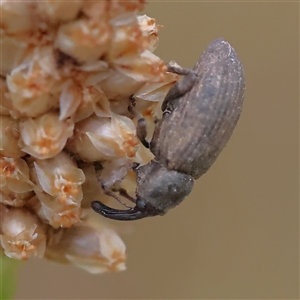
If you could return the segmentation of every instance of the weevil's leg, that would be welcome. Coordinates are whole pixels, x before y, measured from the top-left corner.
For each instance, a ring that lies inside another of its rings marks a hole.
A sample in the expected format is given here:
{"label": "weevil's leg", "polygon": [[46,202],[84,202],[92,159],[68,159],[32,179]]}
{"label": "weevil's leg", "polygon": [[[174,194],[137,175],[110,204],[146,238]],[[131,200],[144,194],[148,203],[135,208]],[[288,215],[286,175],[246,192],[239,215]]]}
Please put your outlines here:
{"label": "weevil's leg", "polygon": [[190,91],[197,81],[198,79],[197,73],[193,70],[181,67],[181,66],[176,63],[172,61],[173,62],[167,63],[168,71],[179,75],[184,75],[184,77],[180,78],[172,87],[167,94],[162,104],[162,111],[165,111],[166,109],[170,110],[171,113],[176,106],[177,105],[172,105],[172,102],[176,99],[180,98],[181,97],[185,94]]}
{"label": "weevil's leg", "polygon": [[[128,205],[124,202],[113,192],[109,189],[103,185],[102,184],[102,188],[105,194],[114,198],[115,199],[121,204],[128,208],[132,208],[132,207]],[[131,198],[124,197],[130,200],[135,203],[135,202],[134,198],[130,197],[127,193],[125,189],[126,196],[127,195]]]}
{"label": "weevil's leg", "polygon": [[132,165],[132,169],[135,173],[136,172],[140,165],[141,164],[137,162],[133,162]]}
{"label": "weevil's leg", "polygon": [[[128,208],[131,208],[131,206],[130,206],[125,203],[112,191],[108,188],[102,183],[100,174],[102,169],[102,167],[101,163],[97,162],[94,162],[95,169],[96,173],[96,177],[99,185],[102,187],[104,194],[106,194],[108,196],[112,197],[117,200],[117,201],[123,205]],[[126,197],[124,197],[132,201],[133,198],[128,195],[126,191],[125,190],[126,194],[132,199],[130,199]],[[136,202],[134,201],[133,201],[134,203]]]}
{"label": "weevil's leg", "polygon": [[120,196],[121,196],[134,203],[136,203],[136,199],[130,196],[126,190],[126,189],[119,187],[111,189],[115,192],[118,192]]}
{"label": "weevil's leg", "polygon": [[174,61],[171,61],[167,64],[166,65],[168,69],[168,72],[171,72],[180,75],[189,75],[191,73],[197,74],[192,70],[187,68],[184,68],[182,67]]}
{"label": "weevil's leg", "polygon": [[141,142],[144,146],[144,147],[149,148],[149,143],[146,139],[147,133],[147,124],[145,118],[136,110],[135,105],[135,101],[132,97],[131,102],[128,108],[129,112],[135,117],[137,118],[137,126],[136,133],[137,131],[137,136]]}
{"label": "weevil's leg", "polygon": [[160,149],[159,145],[160,145],[159,139],[159,135],[161,126],[163,120],[161,118],[160,120],[156,120],[155,124],[155,128],[153,134],[150,144],[150,149],[152,153],[153,153],[155,157],[159,157],[160,155]]}
{"label": "weevil's leg", "polygon": [[147,125],[146,120],[142,117],[141,116],[138,120],[137,127],[137,135],[140,140],[144,146],[144,147],[149,148],[149,143],[146,139],[147,133]]}

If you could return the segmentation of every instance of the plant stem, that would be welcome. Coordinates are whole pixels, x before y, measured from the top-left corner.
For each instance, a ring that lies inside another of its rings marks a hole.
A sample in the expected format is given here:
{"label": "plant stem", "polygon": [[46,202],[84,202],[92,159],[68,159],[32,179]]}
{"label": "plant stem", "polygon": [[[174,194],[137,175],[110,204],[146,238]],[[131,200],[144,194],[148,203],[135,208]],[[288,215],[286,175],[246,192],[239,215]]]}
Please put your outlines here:
{"label": "plant stem", "polygon": [[16,281],[17,277],[16,274],[18,267],[20,264],[20,262],[16,260],[11,259],[5,256],[0,254],[0,300],[8,300],[12,299],[15,294],[17,285],[16,286]]}

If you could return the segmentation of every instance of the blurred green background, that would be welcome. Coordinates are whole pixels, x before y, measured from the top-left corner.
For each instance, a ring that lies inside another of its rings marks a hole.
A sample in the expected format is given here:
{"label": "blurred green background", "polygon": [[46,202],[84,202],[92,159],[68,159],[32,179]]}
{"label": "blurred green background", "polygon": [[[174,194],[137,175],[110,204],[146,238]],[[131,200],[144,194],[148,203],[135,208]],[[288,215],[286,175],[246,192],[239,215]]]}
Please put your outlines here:
{"label": "blurred green background", "polygon": [[19,272],[19,281],[16,299],[144,299],[148,298],[181,299],[225,298],[238,299],[260,298],[277,299],[299,299],[299,199],[298,194],[299,178],[298,174],[299,162],[298,156],[299,138],[299,3],[201,2],[148,2],[146,13],[165,26],[160,32],[160,43],[155,53],[166,61],[174,60],[186,67],[192,67],[205,47],[215,38],[224,37],[233,45],[244,65],[246,73],[246,98],[243,113],[230,142],[210,171],[197,181],[195,189],[186,201],[163,217],[150,218],[128,224],[114,223],[124,232],[123,237],[127,245],[128,261],[128,271],[121,273],[94,276],[73,267],[61,266],[41,260],[32,260],[23,265]]}

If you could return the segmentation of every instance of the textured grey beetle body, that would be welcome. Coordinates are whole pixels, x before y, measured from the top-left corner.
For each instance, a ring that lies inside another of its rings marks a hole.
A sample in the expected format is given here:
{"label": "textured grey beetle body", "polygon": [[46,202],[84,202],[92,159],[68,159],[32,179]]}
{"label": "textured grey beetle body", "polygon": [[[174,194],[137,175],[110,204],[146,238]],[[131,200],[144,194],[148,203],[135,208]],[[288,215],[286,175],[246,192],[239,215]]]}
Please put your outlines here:
{"label": "textured grey beetle body", "polygon": [[[209,45],[196,64],[193,69],[198,76],[197,80],[189,91],[182,96],[179,95],[179,101],[170,114],[166,114],[162,120],[159,129],[156,130],[153,142],[156,146],[152,147],[156,160],[160,162],[168,168],[172,170],[176,170],[192,176],[197,179],[208,170],[224,147],[228,141],[239,118],[241,112],[244,95],[244,73],[242,65],[238,59],[235,51],[230,44],[222,39],[218,39]],[[176,83],[165,99],[165,105],[167,110],[169,96],[175,97]]]}
{"label": "textured grey beetle body", "polygon": [[176,73],[186,74],[169,91],[162,104],[163,118],[157,123],[150,145],[150,149],[156,157],[148,164],[139,167],[135,170],[137,175],[136,206],[127,210],[117,210],[110,208],[99,202],[95,201],[91,204],[95,211],[109,218],[120,220],[134,220],[150,216],[165,214],[169,209],[177,205],[191,192],[194,179],[198,178],[210,168],[228,141],[235,127],[240,115],[244,98],[244,71],[235,51],[230,44],[222,39],[217,39],[208,46],[192,70],[184,69],[178,66],[169,66],[170,70]]}

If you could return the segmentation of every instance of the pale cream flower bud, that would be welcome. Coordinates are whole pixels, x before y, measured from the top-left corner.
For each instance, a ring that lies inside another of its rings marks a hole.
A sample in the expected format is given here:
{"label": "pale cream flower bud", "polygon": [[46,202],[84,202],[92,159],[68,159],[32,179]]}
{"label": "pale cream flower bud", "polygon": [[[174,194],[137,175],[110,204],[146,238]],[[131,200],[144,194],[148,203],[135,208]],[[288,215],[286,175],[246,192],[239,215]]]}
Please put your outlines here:
{"label": "pale cream flower bud", "polygon": [[17,207],[21,207],[29,203],[29,202],[35,195],[33,191],[23,192],[15,192],[11,190],[6,186],[2,186],[0,189],[0,203],[2,203],[9,206]]}
{"label": "pale cream flower bud", "polygon": [[111,44],[109,49],[108,56],[110,61],[115,62],[119,58],[125,56],[137,57],[141,53],[143,52],[147,43],[147,37],[144,36],[142,32],[136,16],[134,13],[128,14],[122,14],[115,18],[110,21],[113,31]]}
{"label": "pale cream flower bud", "polygon": [[[135,99],[146,100],[143,102],[150,102],[150,106],[152,101],[153,102],[162,102],[171,87],[180,77],[179,75],[172,73],[166,73],[165,78],[164,76],[164,81],[155,83],[156,82],[147,82],[144,84],[135,92],[134,97]],[[137,100],[137,107],[139,106],[139,102]]]}
{"label": "pale cream flower bud", "polygon": [[18,145],[18,142],[20,138],[19,127],[18,121],[11,118],[12,117],[6,116],[0,116],[0,154],[6,157],[10,157],[17,158],[22,156],[25,155],[25,154]]}
{"label": "pale cream flower bud", "polygon": [[43,215],[53,227],[70,227],[79,221],[81,213],[81,203],[83,196],[81,185],[85,180],[85,176],[82,170],[78,168],[69,156],[63,152],[61,152],[52,159],[42,160],[38,160],[34,162],[35,172],[35,176],[38,186],[35,191],[41,203],[41,207]]}
{"label": "pale cream flower bud", "polygon": [[111,17],[118,15],[125,14],[123,13],[135,12],[143,10],[145,6],[146,2],[145,0],[126,0],[128,1],[120,0],[109,1],[109,12]]}
{"label": "pale cream flower bud", "polygon": [[128,117],[113,114],[111,118],[102,118],[94,115],[76,124],[75,129],[75,133],[71,139],[68,142],[67,148],[71,151],[77,154],[86,161],[95,161],[126,157],[134,157],[137,150],[137,146],[139,145],[139,141],[136,135],[136,130],[134,124],[131,119],[127,118]]}
{"label": "pale cream flower bud", "polygon": [[60,121],[71,116],[75,123],[90,116],[94,113],[99,116],[105,117],[109,117],[111,114],[109,103],[107,98],[101,89],[98,87],[93,86],[83,87],[70,80],[63,85],[62,92],[60,96]]}
{"label": "pale cream flower bud", "polygon": [[100,82],[99,81],[99,85],[109,100],[110,102],[110,107],[112,111],[116,114],[127,115],[128,113],[129,98],[143,85],[143,82],[135,80],[135,79],[124,74],[120,71],[114,70],[109,75],[109,76]]}
{"label": "pale cream flower bud", "polygon": [[23,159],[19,158],[13,159],[15,158],[0,157],[0,189],[6,187],[13,192],[18,193],[22,193],[27,192],[33,190],[33,184],[29,178],[29,169],[27,163]]}
{"label": "pale cream flower bud", "polygon": [[144,9],[146,1],[144,0],[115,0],[113,1],[94,1],[96,2],[88,1],[84,1],[83,11],[87,16],[93,19],[106,18],[109,16],[110,20],[118,16],[124,14],[131,14]]}
{"label": "pale cream flower bud", "polygon": [[[1,54],[3,58],[6,57],[1,62],[0,75],[5,76],[11,72],[18,64],[21,60],[24,55],[27,48],[27,44],[23,41],[15,37],[9,36],[2,30],[0,28],[0,44]],[[17,2],[14,3],[17,4]]]}
{"label": "pale cream flower bud", "polygon": [[30,118],[20,123],[20,132],[22,139],[19,143],[23,151],[37,158],[42,159],[50,158],[54,156],[60,152],[64,147],[68,138],[73,135],[73,131],[74,125],[73,121],[69,119],[65,120],[60,120],[58,114],[53,113],[49,113],[34,119]]}
{"label": "pale cream flower bud", "polygon": [[63,201],[66,203],[62,203],[58,201],[53,197],[37,192],[37,195],[40,201],[40,209],[38,215],[48,223],[54,228],[64,227],[67,228],[71,227],[79,222],[80,222],[80,218],[82,213],[82,209],[77,203],[73,202],[71,198],[67,198]]}
{"label": "pale cream flower bud", "polygon": [[37,217],[24,208],[8,208],[4,206],[0,206],[0,213],[1,217],[0,222],[0,243],[4,250],[4,252],[8,257],[23,260],[27,260],[30,256],[43,257],[45,251],[46,241],[45,233],[43,227]]}
{"label": "pale cream flower bud", "polygon": [[108,58],[115,66],[118,70],[137,81],[142,82],[148,81],[155,82],[159,82],[164,80],[164,74],[167,70],[167,68],[162,60],[148,50],[146,48],[152,48],[148,45],[151,43],[149,34],[143,32],[141,27],[135,14],[127,14],[121,15],[111,21],[113,28],[113,36],[110,48],[108,54]]}
{"label": "pale cream flower bud", "polygon": [[36,1],[36,9],[37,13],[49,22],[53,23],[62,22],[60,21],[65,22],[74,19],[78,13],[82,5],[82,1],[80,0],[72,1],[71,5],[70,6],[70,2],[58,0],[44,0],[42,1]]}
{"label": "pale cream flower bud", "polygon": [[62,263],[71,263],[93,274],[96,274],[106,272],[113,272],[125,270],[125,263],[126,257],[125,252],[126,248],[123,242],[116,232],[98,221],[90,222],[64,230],[59,242],[57,244],[48,246],[45,255],[46,258]]}
{"label": "pale cream flower bud", "polygon": [[[137,16],[137,12],[144,9],[146,0],[112,0],[100,1],[78,0],[74,1],[46,0],[40,1],[36,0],[20,1],[1,1],[0,40],[2,59],[0,85],[0,252],[15,259],[26,259],[32,256],[46,257],[57,262],[69,263],[95,274],[107,271],[120,271],[125,269],[125,245],[115,231],[109,228],[104,219],[91,209],[91,201],[98,200],[105,203],[113,199],[102,189],[124,189],[134,198],[136,186],[136,175],[132,168],[133,161],[144,164],[153,159],[153,154],[144,147],[139,147],[140,142],[136,135],[137,121],[141,115],[146,119],[149,141],[154,127],[154,121],[161,116],[161,103],[168,90],[180,76],[166,73],[167,68],[162,60],[151,52],[157,47],[159,26],[154,19],[145,16]],[[134,96],[136,114],[128,109]],[[94,167],[97,160],[97,173]]]}
{"label": "pale cream flower bud", "polygon": [[155,19],[151,18],[144,14],[145,15],[137,16],[137,19],[140,26],[140,28],[144,36],[147,37],[147,42],[146,49],[152,52],[155,50],[158,44],[158,33],[159,29],[163,27],[162,25],[157,25]]}
{"label": "pale cream flower bud", "polygon": [[[1,78],[0,79],[0,115],[4,115],[8,116],[10,115],[9,106],[11,106],[9,98],[7,96],[8,91],[5,79]],[[1,44],[0,46],[1,48]]]}
{"label": "pale cream flower bud", "polygon": [[26,162],[22,159],[18,158],[0,157],[0,202],[4,204],[17,207],[25,205],[34,195],[32,191],[34,186],[29,177],[29,169]]}
{"label": "pale cream flower bud", "polygon": [[78,168],[69,156],[65,152],[61,152],[54,157],[50,159],[42,160],[37,160],[34,164],[35,169],[37,176],[38,181],[44,192],[45,192],[52,196],[58,196],[57,200],[61,202],[61,203],[65,203],[66,199],[71,198],[73,202],[80,203],[83,197],[81,188],[81,184],[85,181],[85,176],[82,170]]}
{"label": "pale cream flower bud", "polygon": [[145,81],[154,82],[163,82],[167,68],[163,61],[158,57],[148,50],[143,51],[138,57],[126,56],[120,57],[114,60],[116,67],[119,71],[132,78],[138,81],[147,82]]}
{"label": "pale cream flower bud", "polygon": [[55,66],[55,61],[53,55],[53,51],[52,47],[43,47],[30,53],[24,62],[16,68],[12,70],[11,74],[7,76],[7,83],[11,100],[12,100],[12,105],[16,117],[20,116],[35,117],[49,110],[50,108],[57,107],[58,103],[57,102],[51,93],[55,80],[59,78]]}
{"label": "pale cream flower bud", "polygon": [[107,13],[109,9],[109,4],[110,6],[111,2],[105,1],[94,1],[96,2],[88,1],[84,1],[82,9],[85,15],[92,19],[96,20],[102,18],[107,18]]}
{"label": "pale cream flower bud", "polygon": [[96,22],[89,20],[82,19],[72,22],[68,23],[64,25],[60,26],[56,39],[55,43],[55,47],[64,53],[71,56],[80,62],[96,61],[98,59],[105,53],[109,45],[108,41],[110,37],[110,27],[105,19],[101,19]]}
{"label": "pale cream flower bud", "polygon": [[4,29],[6,33],[12,34],[13,33],[17,33],[31,30],[34,24],[31,13],[30,6],[24,1],[1,1],[0,4],[1,13],[0,26]]}
{"label": "pale cream flower bud", "polygon": [[62,87],[62,91],[60,95],[60,113],[59,120],[63,120],[73,115],[78,108],[80,104],[82,101],[82,88],[69,79]]}

